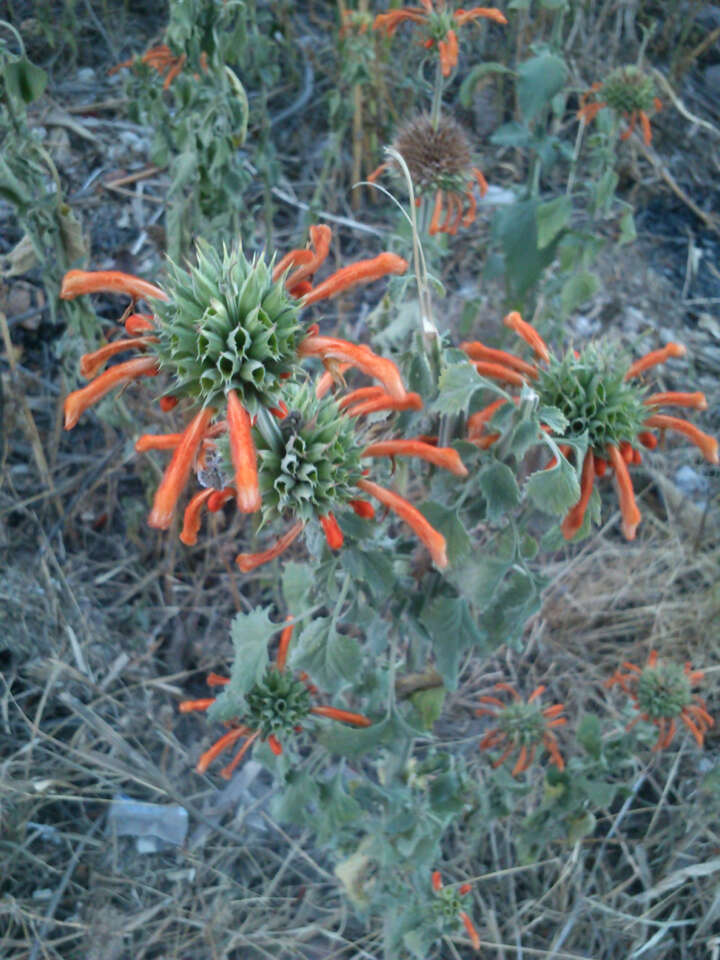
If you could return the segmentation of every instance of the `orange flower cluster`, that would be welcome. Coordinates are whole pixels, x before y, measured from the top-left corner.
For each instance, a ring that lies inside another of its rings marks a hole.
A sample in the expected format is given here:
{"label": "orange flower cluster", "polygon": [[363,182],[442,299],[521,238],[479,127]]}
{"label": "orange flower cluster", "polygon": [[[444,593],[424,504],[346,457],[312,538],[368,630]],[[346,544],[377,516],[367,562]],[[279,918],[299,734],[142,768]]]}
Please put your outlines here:
{"label": "orange flower cluster", "polygon": [[480,946],[480,940],[479,935],[468,913],[463,909],[458,896],[466,896],[472,888],[470,883],[464,883],[460,885],[456,894],[453,888],[444,888],[440,871],[434,870],[431,877],[432,889],[438,896],[436,913],[439,920],[448,921],[452,915],[458,917],[462,922],[469,936],[474,949],[479,952]]}
{"label": "orange flower cluster", "polygon": [[648,110],[660,111],[663,103],[653,94],[654,88],[652,79],[636,67],[621,67],[613,71],[604,82],[594,82],[589,90],[580,97],[580,106],[577,113],[578,118],[587,124],[593,121],[599,112],[608,106],[625,119],[628,124],[620,139],[624,141],[630,137],[639,122],[642,131],[644,143],[649,146],[652,140],[652,132]]}
{"label": "orange flower cluster", "polygon": [[[253,727],[241,722],[240,718],[233,718],[225,724],[230,729],[201,755],[196,767],[198,773],[205,773],[210,765],[218,756],[240,740],[245,741],[232,760],[221,770],[221,776],[227,780],[256,740],[266,740],[275,756],[284,752],[277,732],[299,732],[303,729],[299,722],[310,714],[361,727],[370,727],[371,721],[363,715],[326,705],[312,705],[309,697],[318,692],[303,672],[296,680],[286,674],[286,664],[293,628],[291,623],[283,629],[275,662],[264,679],[248,691],[245,700]],[[182,701],[179,706],[180,712],[185,713],[208,710],[217,702],[216,697]],[[207,685],[213,687],[227,687],[231,682],[230,678],[211,673],[207,678]]]}
{"label": "orange flower cluster", "polygon": [[[614,471],[625,537],[633,540],[642,517],[636,503],[628,466],[642,462],[638,444],[652,450],[659,443],[652,430],[680,432],[697,446],[707,461],[714,464],[719,462],[717,440],[684,419],[655,412],[658,406],[667,405],[704,410],[708,403],[701,392],[662,392],[644,396],[642,386],[633,382],[644,372],[686,352],[682,345],[674,343],[650,352],[630,365],[623,376],[614,375],[615,363],[607,363],[605,374],[598,370],[592,387],[605,377],[603,392],[593,396],[593,413],[580,415],[586,383],[576,372],[588,367],[581,353],[563,362],[553,357],[537,331],[515,311],[505,317],[504,322],[534,350],[536,363],[529,363],[506,351],[490,348],[478,341],[460,344],[481,375],[505,384],[521,386],[529,382],[540,396],[541,404],[560,407],[571,400],[571,385],[578,395],[573,414],[577,435],[590,434],[590,444],[582,465],[580,498],[563,521],[562,530],[566,540],[575,536],[582,526],[596,477]],[[507,402],[502,397],[469,417],[467,438],[481,448],[490,447],[501,435],[487,430],[494,413]],[[615,424],[616,411],[624,406],[628,410],[619,429]],[[565,457],[570,453],[570,447],[561,442],[558,446]],[[611,393],[616,403],[611,404],[608,398]]]}
{"label": "orange flower cluster", "polygon": [[497,721],[497,725],[488,731],[480,741],[479,749],[486,750],[502,746],[504,751],[492,766],[496,768],[503,764],[514,751],[518,751],[517,759],[512,771],[514,777],[531,767],[538,746],[543,745],[550,753],[550,760],[561,772],[566,766],[558,748],[558,743],[552,728],[564,725],[568,721],[561,715],[565,708],[563,704],[555,704],[543,709],[535,702],[546,689],[544,685],[538,686],[529,697],[527,702],[523,701],[516,689],[509,684],[502,682],[494,685],[496,690],[510,693],[512,700],[509,704],[494,696],[480,696],[480,702],[486,705],[475,711],[477,716],[490,715]]}
{"label": "orange flower cluster", "polygon": [[658,730],[658,737],[653,749],[657,751],[666,748],[671,744],[677,729],[677,719],[681,720],[690,731],[698,744],[702,749],[705,732],[714,725],[714,720],[709,714],[704,700],[691,692],[691,688],[704,679],[704,672],[693,670],[689,662],[682,667],[671,661],[660,661],[656,650],[651,650],[645,668],[626,661],[622,665],[626,672],[617,670],[606,683],[607,688],[618,685],[631,699],[638,714],[625,729],[630,730],[642,719],[655,725]]}
{"label": "orange flower cluster", "polygon": [[[172,298],[157,286],[140,278],[116,271],[96,271],[70,270],[63,279],[60,295],[63,300],[94,293],[124,293],[131,297],[131,306],[125,315],[125,330],[131,337],[114,342],[81,357],[81,372],[92,380],[87,386],[69,394],[65,401],[65,429],[72,429],[83,413],[115,387],[123,386],[143,376],[156,376],[161,368],[160,358],[153,354],[159,340],[156,316],[129,312],[138,299],[168,303]],[[327,226],[312,227],[310,248],[290,251],[275,267],[272,278],[279,281],[286,273],[285,286],[291,300],[301,308],[336,295],[354,286],[405,271],[408,262],[395,254],[386,253],[339,270],[314,288],[309,281],[328,255],[331,233]],[[197,412],[181,435],[170,434],[164,437],[143,436],[139,442],[142,449],[171,449],[175,452],[157,492],[148,523],[156,528],[167,529],[199,451],[219,428],[210,424],[218,410],[206,404]],[[387,402],[400,405],[415,402],[405,389],[398,370],[393,363],[376,355],[368,348],[332,338],[320,338],[311,330],[289,362],[311,355],[318,356],[331,366],[339,359],[377,377],[388,392],[380,391],[377,399],[387,396]],[[234,391],[227,392],[227,421],[235,470],[238,507],[245,512],[253,512],[260,507],[255,452],[252,446],[249,414]],[[128,350],[147,354],[121,363],[99,373],[111,357]],[[164,397],[163,409],[173,408],[175,397]]]}
{"label": "orange flower cluster", "polygon": [[382,31],[389,37],[393,37],[399,25],[404,22],[412,22],[423,27],[427,35],[423,45],[429,49],[437,45],[443,77],[448,77],[457,64],[459,49],[456,29],[474,20],[484,18],[503,25],[508,21],[499,9],[489,7],[474,7],[468,10],[460,9],[452,11],[448,9],[444,0],[420,0],[421,6],[409,6],[377,15],[373,25],[374,29]]}
{"label": "orange flower cluster", "polygon": [[[149,48],[139,59],[140,62],[156,70],[160,75],[164,75],[163,90],[167,90],[182,71],[187,59],[185,52],[178,56],[173,55],[166,43]],[[138,60],[134,57],[115,65],[107,72],[111,75],[122,69],[132,67]],[[204,73],[207,71],[207,56],[204,51],[200,56],[200,65]]]}

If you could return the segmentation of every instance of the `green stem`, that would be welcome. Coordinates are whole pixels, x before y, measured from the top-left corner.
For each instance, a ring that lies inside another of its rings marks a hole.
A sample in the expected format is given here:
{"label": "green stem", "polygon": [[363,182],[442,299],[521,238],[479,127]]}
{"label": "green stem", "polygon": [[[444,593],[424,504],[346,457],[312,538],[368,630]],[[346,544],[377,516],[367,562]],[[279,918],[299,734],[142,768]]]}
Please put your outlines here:
{"label": "green stem", "polygon": [[436,69],[434,85],[433,98],[430,117],[432,126],[434,130],[438,130],[441,112],[443,85],[442,69],[439,57],[436,64]]}

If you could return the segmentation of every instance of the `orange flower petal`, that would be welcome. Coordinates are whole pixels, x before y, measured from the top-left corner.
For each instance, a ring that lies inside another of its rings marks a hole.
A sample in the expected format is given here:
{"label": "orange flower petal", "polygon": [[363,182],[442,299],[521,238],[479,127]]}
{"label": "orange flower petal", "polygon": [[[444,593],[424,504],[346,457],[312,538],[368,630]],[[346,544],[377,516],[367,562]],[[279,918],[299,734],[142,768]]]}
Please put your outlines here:
{"label": "orange flower petal", "polygon": [[458,25],[463,25],[472,20],[479,18],[489,19],[501,25],[506,25],[508,21],[502,12],[498,8],[478,7],[474,7],[466,11],[461,8],[455,11],[453,15]]}
{"label": "orange flower petal", "polygon": [[513,330],[527,343],[531,346],[537,356],[546,362],[550,359],[549,351],[543,339],[533,326],[522,319],[521,315],[516,311],[512,311],[505,317],[503,321],[506,326]]}
{"label": "orange flower petal", "polygon": [[[290,623],[283,629],[276,658],[276,666],[279,671],[284,671],[286,664],[288,651],[294,628],[294,624]],[[289,616],[287,619],[290,620]]]}
{"label": "orange flower petal", "polygon": [[400,496],[370,481],[363,479],[358,481],[357,486],[369,495],[373,497],[394,512],[409,525],[416,535],[427,547],[436,566],[442,569],[447,566],[446,543],[444,536],[437,531],[417,509]]}
{"label": "orange flower petal", "polygon": [[575,536],[582,526],[593,488],[595,475],[595,461],[593,451],[588,449],[584,460],[581,479],[581,492],[579,501],[566,515],[561,527],[564,538],[570,540]]}
{"label": "orange flower petal", "polygon": [[369,399],[353,406],[347,411],[349,416],[353,417],[369,415],[376,412],[389,411],[397,411],[411,409],[417,410],[422,409],[422,398],[416,393],[407,393],[403,399],[395,399],[386,392],[373,399]]}
{"label": "orange flower petal", "polygon": [[312,356],[319,356],[326,360],[336,360],[350,364],[382,383],[386,390],[394,399],[403,400],[407,395],[399,370],[393,362],[376,354],[367,347],[351,343],[337,338],[314,335],[305,338],[299,345],[298,352],[301,357]]}
{"label": "orange flower petal", "polygon": [[368,718],[359,714],[330,706],[320,705],[312,706],[310,712],[314,714],[357,726],[368,727],[372,725],[372,721]]}
{"label": "orange flower petal", "polygon": [[479,375],[502,382],[509,383],[518,386],[522,386],[527,382],[524,376],[516,370],[497,363],[481,361],[472,361]]}
{"label": "orange flower petal", "polygon": [[154,330],[153,316],[146,314],[131,314],[126,319],[124,324],[126,332],[131,336],[136,336]]}
{"label": "orange flower petal", "polygon": [[281,555],[294,541],[303,529],[304,525],[302,521],[297,521],[273,546],[264,551],[256,553],[242,553],[237,555],[235,562],[243,572],[249,572]]}
{"label": "orange flower petal", "polygon": [[244,513],[253,513],[260,509],[261,503],[256,452],[252,437],[250,416],[243,406],[236,392],[232,390],[227,393],[227,417],[231,457],[235,473],[236,496],[239,510]]}
{"label": "orange flower petal", "polygon": [[208,426],[215,412],[213,408],[203,408],[195,415],[186,428],[160,483],[154,499],[153,506],[148,518],[148,526],[163,530],[169,527],[176,504],[186,485],[195,457],[199,450]]}
{"label": "orange flower petal", "polygon": [[331,298],[344,291],[360,284],[368,283],[391,274],[403,274],[407,270],[408,262],[403,258],[393,253],[385,252],[373,258],[357,262],[341,269],[329,277],[302,298],[302,305],[307,306],[322,300]]}
{"label": "orange flower petal", "polygon": [[461,342],[460,347],[473,361],[487,361],[504,365],[535,379],[538,375],[538,371],[535,365],[528,363],[520,358],[506,351],[488,347],[480,341]]}
{"label": "orange flower petal", "polygon": [[655,393],[647,397],[643,402],[646,405],[654,406],[669,405],[705,410],[708,406],[705,394],[701,392],[690,393],[686,392],[669,391],[663,392]]}
{"label": "orange flower petal", "polygon": [[443,202],[443,190],[437,190],[436,193],[432,216],[428,231],[431,236],[436,234],[440,229],[440,218],[442,214]]}
{"label": "orange flower petal", "polygon": [[670,357],[677,358],[685,355],[686,349],[682,344],[671,342],[664,347],[648,353],[633,363],[628,369],[625,375],[625,381],[629,380],[637,376],[642,372],[654,366],[665,363]]}
{"label": "orange flower petal", "polygon": [[418,457],[462,477],[466,477],[468,472],[456,450],[448,447],[441,448],[416,440],[389,440],[369,445],[362,453],[360,457],[399,456],[411,456]]}
{"label": "orange flower petal", "polygon": [[667,429],[684,434],[693,444],[698,447],[707,461],[714,464],[720,463],[718,452],[718,440],[700,430],[693,424],[680,418],[660,414],[656,414],[646,420],[645,425],[660,429]]}
{"label": "orange flower petal", "polygon": [[328,544],[331,550],[339,550],[343,545],[344,539],[343,534],[335,517],[332,513],[328,513],[326,516],[320,517],[320,522]]}
{"label": "orange flower petal", "polygon": [[80,359],[80,374],[87,379],[93,378],[105,365],[108,359],[122,352],[135,349],[142,350],[149,344],[156,341],[156,337],[141,337],[132,339],[121,339],[108,344],[93,352],[82,355]]}
{"label": "orange flower petal", "polygon": [[95,271],[71,270],[64,275],[61,286],[60,299],[73,299],[84,294],[101,293],[126,293],[134,299],[155,299],[167,301],[168,297],[162,290],[151,283],[135,276],[118,271]]}
{"label": "orange flower petal", "polygon": [[197,537],[201,523],[201,512],[202,508],[207,502],[211,495],[215,492],[213,488],[207,488],[200,491],[192,497],[186,508],[184,513],[183,526],[179,539],[187,546],[194,546],[197,542]]}
{"label": "orange flower petal", "polygon": [[157,360],[153,357],[143,356],[115,365],[98,376],[86,386],[69,394],[65,399],[64,408],[65,419],[64,428],[69,431],[76,425],[83,412],[102,398],[111,390],[117,386],[127,384],[142,376],[155,376],[159,371]]}
{"label": "orange flower petal", "polygon": [[440,871],[436,870],[432,873],[431,881],[433,890],[437,892],[441,889],[443,885],[442,878]]}
{"label": "orange flower petal", "polygon": [[607,449],[610,462],[614,470],[617,484],[619,503],[623,521],[623,532],[627,540],[633,540],[636,534],[636,530],[642,518],[635,501],[632,484],[626,463],[617,447],[610,444]]}

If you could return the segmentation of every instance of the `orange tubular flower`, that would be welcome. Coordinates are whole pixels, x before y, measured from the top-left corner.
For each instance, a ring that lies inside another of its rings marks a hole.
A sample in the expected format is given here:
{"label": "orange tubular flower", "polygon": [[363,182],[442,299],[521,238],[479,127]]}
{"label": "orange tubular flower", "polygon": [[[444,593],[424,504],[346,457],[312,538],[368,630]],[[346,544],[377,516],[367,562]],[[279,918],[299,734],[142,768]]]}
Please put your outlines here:
{"label": "orange tubular flower", "polygon": [[157,338],[145,337],[126,339],[110,343],[91,353],[82,355],[80,363],[80,374],[87,379],[92,379],[101,371],[110,358],[129,349],[143,349]]}
{"label": "orange tubular flower", "polygon": [[550,762],[562,771],[565,766],[553,728],[566,724],[566,718],[562,716],[564,705],[558,704],[542,709],[536,701],[546,689],[543,685],[538,686],[525,703],[512,685],[505,683],[496,683],[495,690],[509,693],[513,699],[508,703],[494,696],[482,696],[479,701],[486,705],[476,710],[477,716],[490,715],[498,723],[484,735],[479,744],[481,751],[501,746],[504,750],[492,766],[496,768],[503,764],[514,751],[519,751],[512,773],[515,778],[531,766],[538,746],[545,746],[550,756]]}
{"label": "orange tubular flower", "polygon": [[303,521],[298,521],[271,547],[263,551],[255,553],[242,553],[237,555],[236,562],[242,572],[249,572],[269,562],[282,554],[294,541],[303,529],[304,525]]}
{"label": "orange tubular flower", "polygon": [[420,458],[443,468],[461,477],[466,477],[468,472],[457,451],[452,448],[440,448],[418,440],[390,440],[372,444],[365,449],[361,455],[362,457],[399,456],[412,456]]}
{"label": "orange tubular flower", "polygon": [[[643,462],[638,445],[654,450],[658,439],[648,428],[680,432],[697,446],[706,460],[714,465],[719,462],[718,441],[683,419],[656,413],[654,409],[665,404],[700,410],[708,408],[704,393],[672,391],[644,395],[645,384],[635,382],[643,373],[670,359],[685,356],[685,347],[677,343],[670,343],[645,355],[629,365],[624,373],[618,369],[617,351],[610,345],[590,344],[582,352],[570,351],[563,357],[553,356],[539,333],[517,313],[512,311],[504,320],[533,350],[537,358],[537,365],[529,365],[512,354],[490,348],[477,341],[462,343],[461,347],[481,374],[496,380],[521,386],[530,377],[541,407],[555,407],[563,413],[568,424],[565,434],[556,437],[563,456],[568,457],[574,446],[564,441],[590,442],[581,467],[580,498],[563,520],[562,529],[565,539],[572,539],[582,529],[595,481],[612,469],[615,474],[624,534],[628,540],[634,539],[641,516],[635,500],[628,466]],[[481,448],[488,448],[500,438],[499,432],[487,432],[494,413],[508,402],[505,398],[496,400],[468,418],[468,440]],[[554,458],[547,466],[555,466]]]}
{"label": "orange tubular flower", "polygon": [[302,297],[302,306],[307,306],[322,300],[331,298],[346,290],[361,284],[368,283],[391,274],[399,275],[404,274],[409,264],[404,258],[389,252],[385,252],[371,259],[360,261],[339,270]]}
{"label": "orange tubular flower", "polygon": [[382,503],[408,524],[416,535],[427,547],[436,566],[441,569],[447,568],[446,540],[426,519],[417,509],[397,494],[370,481],[362,479],[358,481],[357,486],[362,490]]}
{"label": "orange tubular flower", "polygon": [[479,935],[469,915],[464,909],[460,898],[466,896],[472,889],[471,884],[465,883],[460,885],[457,890],[453,887],[444,888],[440,871],[434,870],[431,876],[431,885],[437,899],[433,902],[433,912],[439,927],[445,932],[449,921],[454,917],[461,920],[471,940],[473,947],[477,952],[480,948],[480,940]]}
{"label": "orange tubular flower", "polygon": [[196,456],[200,448],[206,432],[215,411],[210,408],[202,408],[190,422],[183,433],[181,442],[176,449],[155,495],[153,507],[147,521],[150,527],[163,530],[169,527],[176,504],[186,485]]}
{"label": "orange tubular flower", "polygon": [[74,391],[67,396],[64,405],[64,411],[65,417],[64,428],[69,431],[76,425],[83,412],[97,402],[116,386],[125,385],[143,376],[156,376],[159,371],[157,360],[154,356],[140,357],[115,365],[100,375],[84,388]]}
{"label": "orange tubular flower", "polygon": [[[184,53],[179,56],[174,56],[167,45],[163,44],[148,49],[140,58],[131,58],[115,65],[107,72],[110,76],[122,69],[133,67],[138,61],[155,70],[161,75],[165,74],[163,85],[163,90],[167,90],[181,72],[188,57]],[[202,53],[201,58],[201,65],[203,70],[207,70],[207,63],[206,54]]]}
{"label": "orange tubular flower", "polygon": [[618,670],[606,682],[607,687],[618,685],[631,699],[638,714],[627,726],[627,730],[632,729],[641,719],[654,724],[658,730],[658,738],[652,750],[657,751],[668,747],[674,738],[678,718],[689,729],[699,746],[703,747],[704,735],[714,724],[703,699],[692,693],[691,688],[702,681],[704,677],[703,671],[694,671],[688,662],[683,667],[672,661],[659,661],[657,651],[651,650],[645,669],[628,662],[622,664],[626,672]]}
{"label": "orange tubular flower", "polygon": [[186,546],[191,546],[197,544],[197,537],[200,527],[201,521],[200,517],[201,511],[215,491],[211,488],[205,488],[193,496],[186,507],[184,514],[183,527],[180,535],[180,539]]}
{"label": "orange tubular flower", "polygon": [[497,8],[481,7],[474,7],[468,10],[460,9],[453,11],[449,10],[444,0],[423,0],[422,6],[409,6],[377,15],[373,24],[374,29],[384,32],[388,38],[392,38],[401,22],[411,22],[424,28],[426,35],[423,45],[429,49],[436,45],[439,53],[442,75],[447,78],[458,63],[458,42],[456,28],[478,19],[487,19],[502,25],[508,23],[505,17]]}
{"label": "orange tubular flower", "polygon": [[405,400],[407,393],[397,366],[392,361],[378,356],[367,347],[350,343],[333,337],[315,336],[308,336],[299,345],[298,352],[301,357],[320,356],[324,362],[338,360],[356,367],[369,376],[380,381],[392,398],[401,401]]}
{"label": "orange tubular flower", "polygon": [[[282,754],[283,750],[280,738],[300,732],[303,723],[311,714],[360,727],[369,727],[372,721],[363,715],[327,705],[313,705],[310,697],[317,691],[304,673],[296,678],[286,671],[287,656],[294,625],[290,624],[283,629],[275,663],[269,667],[262,679],[255,682],[242,699],[242,706],[234,704],[230,678],[211,673],[207,678],[208,686],[223,686],[227,689],[218,697],[182,701],[178,706],[181,713],[213,710],[217,702],[217,712],[224,717],[231,717],[225,724],[231,728],[224,735],[202,754],[196,766],[197,773],[204,773],[218,756],[241,739],[245,741],[236,755],[220,773],[227,780],[255,741],[266,740],[275,756]],[[238,669],[243,669],[243,664],[238,660]],[[243,714],[242,718],[235,716],[236,711]]]}
{"label": "orange tubular flower", "polygon": [[138,299],[167,301],[168,297],[162,290],[153,284],[132,275],[112,270],[100,271],[70,270],[64,275],[59,296],[63,299],[73,299],[82,295],[96,293],[121,293],[128,294],[134,301]]}
{"label": "orange tubular flower", "polygon": [[239,509],[244,513],[252,513],[260,509],[261,501],[258,478],[256,454],[252,438],[250,418],[234,390],[227,394],[227,420],[231,455],[235,473],[236,494]]}

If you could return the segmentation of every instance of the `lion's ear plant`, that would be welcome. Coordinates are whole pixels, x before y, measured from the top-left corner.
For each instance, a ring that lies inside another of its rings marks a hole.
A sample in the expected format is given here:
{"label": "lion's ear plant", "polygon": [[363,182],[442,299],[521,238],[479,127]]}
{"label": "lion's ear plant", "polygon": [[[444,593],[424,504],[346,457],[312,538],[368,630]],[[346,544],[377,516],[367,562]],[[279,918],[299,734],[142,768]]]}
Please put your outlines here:
{"label": "lion's ear plant", "polygon": [[[480,204],[488,188],[467,133],[443,107],[470,23],[501,32],[508,22],[502,10],[429,0],[378,14],[373,39],[388,48],[407,30],[421,35],[420,59],[434,74],[429,109],[398,125],[389,159],[369,179],[401,172],[408,178],[412,248],[381,249],[330,271],[331,230],[325,223],[309,223],[306,242],[279,256],[257,248],[226,200],[238,184],[235,153],[248,119],[241,95],[229,106],[221,24],[231,23],[245,45],[246,5],[181,0],[163,42],[121,66],[145,86],[142,108],[173,123],[163,136],[174,176],[171,257],[156,282],[115,270],[68,270],[59,297],[69,301],[97,294],[124,297],[119,336],[82,356],[79,374],[89,382],[64,397],[65,430],[82,429],[93,406],[121,387],[153,400],[135,438],[136,453],[157,459],[161,477],[146,521],[159,539],[178,536],[191,567],[212,535],[210,561],[235,557],[238,608],[225,649],[178,702],[178,734],[198,777],[232,779],[251,755],[273,777],[272,815],[326,856],[359,923],[376,924],[380,955],[395,960],[460,957],[496,944],[496,933],[484,910],[479,880],[446,855],[454,842],[472,855],[486,848],[509,823],[517,869],[579,857],[581,841],[606,845],[613,813],[635,795],[647,771],[671,751],[699,751],[715,721],[696,691],[704,672],[652,651],[643,669],[628,660],[604,681],[630,699],[605,716],[592,697],[581,714],[565,681],[537,675],[543,633],[536,620],[550,568],[588,539],[602,516],[618,550],[632,550],[646,528],[631,477],[679,433],[712,465],[718,465],[718,442],[693,421],[660,410],[678,408],[691,419],[707,410],[706,396],[653,385],[658,373],[684,369],[686,349],[673,341],[642,353],[612,335],[578,343],[558,331],[581,300],[566,296],[562,241],[571,237],[577,156],[567,148],[568,190],[562,197],[542,200],[543,120],[566,107],[556,99],[566,79],[559,53],[540,49],[516,71],[520,105],[516,147],[536,152],[528,165],[529,191],[496,218],[509,301],[499,336],[483,312],[457,337],[450,322],[435,327],[428,261],[486,228]],[[633,67],[612,72],[569,112],[568,124],[583,131],[608,108],[617,134],[647,137],[654,90]],[[528,323],[518,310],[558,255],[562,283],[560,296]],[[416,330],[393,339],[393,323],[416,282],[425,311]],[[170,156],[181,130],[196,143],[190,179],[183,181]],[[217,95],[218,146],[203,144],[199,113]],[[353,320],[353,336],[342,337],[350,297],[359,290],[377,308]],[[499,652],[528,650],[519,676],[507,676]],[[372,20],[363,9],[345,24],[365,36]],[[527,236],[533,244],[547,248],[531,267],[523,260]],[[567,267],[572,274],[595,253],[589,243]],[[186,260],[188,225],[204,227]],[[459,714],[464,735],[453,742],[446,733]],[[237,536],[218,532],[238,518]],[[507,350],[503,338],[516,337],[520,350]],[[447,700],[472,675],[449,711]],[[196,174],[199,190],[183,191]]]}

